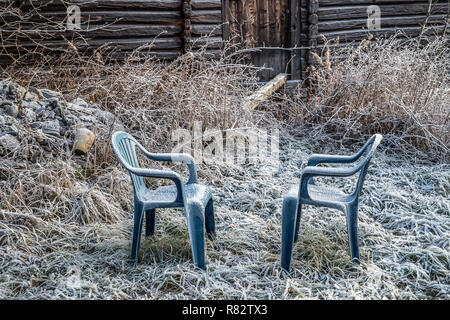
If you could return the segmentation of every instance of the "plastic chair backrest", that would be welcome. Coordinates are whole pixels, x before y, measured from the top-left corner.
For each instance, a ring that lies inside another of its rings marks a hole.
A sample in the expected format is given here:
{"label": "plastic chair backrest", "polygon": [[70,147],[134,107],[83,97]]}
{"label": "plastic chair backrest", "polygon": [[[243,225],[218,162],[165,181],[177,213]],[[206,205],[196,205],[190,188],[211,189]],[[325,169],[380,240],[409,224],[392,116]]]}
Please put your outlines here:
{"label": "plastic chair backrest", "polygon": [[381,141],[383,135],[375,134],[370,138],[362,148],[358,152],[358,157],[365,153],[360,163],[361,169],[355,190],[353,194],[358,196],[362,188],[367,172],[371,159],[377,147]]}
{"label": "plastic chair backrest", "polygon": [[[139,168],[139,164],[137,159],[136,150],[137,141],[129,134],[124,132],[115,132],[112,138],[113,148],[119,159],[122,165],[128,170],[128,166],[129,167]],[[142,176],[138,176],[130,172],[134,190],[137,195],[145,186]]]}

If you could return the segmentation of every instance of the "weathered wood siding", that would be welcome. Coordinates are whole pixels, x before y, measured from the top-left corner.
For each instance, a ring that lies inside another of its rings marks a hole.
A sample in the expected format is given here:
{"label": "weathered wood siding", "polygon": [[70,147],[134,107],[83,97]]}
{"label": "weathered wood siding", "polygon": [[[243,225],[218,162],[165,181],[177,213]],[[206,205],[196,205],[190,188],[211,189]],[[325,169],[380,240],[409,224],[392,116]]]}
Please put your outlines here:
{"label": "weathered wood siding", "polygon": [[398,30],[402,30],[405,36],[414,37],[419,35],[427,18],[427,27],[433,26],[433,33],[442,34],[448,23],[449,7],[449,0],[433,0],[430,13],[428,0],[282,0],[278,1],[262,0],[225,0],[224,11],[225,22],[230,22],[230,37],[254,47],[272,47],[272,49],[262,49],[261,53],[256,53],[252,59],[254,64],[261,66],[270,66],[272,70],[261,74],[262,80],[268,80],[277,73],[288,71],[293,79],[305,79],[305,71],[310,61],[310,48],[320,50],[324,42],[323,35],[328,40],[334,40],[338,38],[341,45],[350,42],[359,42],[366,38],[369,33],[367,24],[368,18],[368,6],[377,5],[380,9],[380,18],[381,28],[369,31],[376,38],[382,35],[387,36],[395,34]]}
{"label": "weathered wood siding", "polygon": [[267,79],[271,78],[277,74],[283,72],[290,57],[289,51],[274,49],[274,47],[281,47],[289,48],[289,0],[280,0],[276,1],[268,0],[224,0],[224,22],[228,24],[225,34],[236,42],[240,42],[251,47],[268,47],[261,49],[253,54],[252,62],[256,65],[268,68],[260,73],[261,79]]}
{"label": "weathered wood siding", "polygon": [[[317,13],[318,17],[318,33],[323,35],[328,39],[339,39],[346,42],[361,40],[368,35],[367,24],[367,20],[368,16],[367,9],[369,5],[377,5],[380,9],[380,20],[381,28],[370,32],[375,36],[382,34],[385,35],[392,35],[400,29],[410,36],[418,36],[425,21],[429,6],[428,1],[418,0],[383,0],[374,1],[368,0],[345,0],[341,1],[323,0],[319,0]],[[435,26],[438,33],[442,32],[445,26],[449,8],[447,0],[441,1],[433,0],[427,26]],[[319,38],[318,42],[324,41]]]}
{"label": "weathered wood siding", "polygon": [[[305,71],[311,62],[311,50],[320,50],[324,43],[323,35],[328,40],[338,39],[341,45],[350,42],[358,42],[366,38],[369,33],[367,25],[369,5],[377,5],[380,9],[381,28],[369,31],[376,38],[381,35],[391,35],[401,29],[407,37],[419,35],[426,20],[428,26],[433,26],[436,33],[442,33],[447,27],[449,15],[449,0],[434,0],[429,12],[429,0],[96,0],[0,0],[0,8],[10,6],[19,7],[25,19],[21,20],[13,16],[3,15],[0,24],[2,46],[18,51],[35,48],[38,43],[53,51],[68,48],[64,39],[73,40],[79,50],[93,50],[107,44],[118,50],[115,57],[122,59],[139,46],[152,43],[151,49],[144,52],[169,60],[190,49],[206,48],[211,53],[217,53],[223,44],[223,40],[230,39],[245,46],[259,48],[251,55],[251,62],[256,65],[266,67],[260,74],[261,80],[272,79],[276,74],[287,72],[291,79],[305,79]],[[67,7],[72,4],[78,5],[81,10],[82,30],[70,31],[64,27],[67,17]],[[14,30],[3,27],[4,23],[13,21],[21,31],[16,41],[10,37]],[[47,22],[48,29],[37,32],[31,27],[31,23]],[[31,14],[35,7],[38,14]]]}
{"label": "weathered wood siding", "polygon": [[[4,41],[3,45],[9,48],[8,52],[32,50],[38,45],[50,50],[59,51],[67,49],[67,40],[71,40],[81,52],[94,50],[106,44],[115,50],[113,57],[119,60],[123,59],[135,49],[143,45],[151,44],[150,48],[142,51],[162,59],[170,60],[175,58],[190,47],[192,41],[204,34],[210,35],[215,41],[214,50],[221,44],[222,34],[221,0],[100,0],[96,1],[76,0],[26,0],[20,1],[0,0],[1,8],[7,8],[20,9],[20,17],[6,14],[4,9],[2,17],[11,25],[0,22],[0,30],[3,40],[14,33],[14,38]],[[81,16],[81,30],[68,30],[66,24],[68,17],[67,8],[71,5],[79,5]],[[41,30],[35,31],[40,24]],[[199,45],[194,40],[194,47]],[[19,33],[14,32],[20,29]]]}
{"label": "weathered wood siding", "polygon": [[[434,0],[430,7],[430,2],[426,0],[343,0],[339,1],[333,0],[309,0],[304,9],[309,18],[303,28],[308,29],[306,45],[316,47],[320,50],[326,40],[339,40],[340,45],[351,42],[359,43],[371,34],[376,42],[376,38],[395,35],[400,29],[403,33],[398,37],[417,37],[421,32],[425,23],[427,27],[426,34],[431,35],[442,34],[448,22],[449,6],[449,1]],[[376,5],[379,12],[379,27],[368,29],[368,21],[374,21],[375,16],[373,10],[367,11],[371,5]],[[307,52],[308,63],[312,63],[312,56]],[[303,78],[305,74],[303,69]]]}
{"label": "weathered wood siding", "polygon": [[212,53],[216,53],[221,48],[223,44],[222,21],[222,0],[198,0],[192,1],[191,8],[192,6],[191,25],[191,33],[192,49],[198,49],[205,48]]}

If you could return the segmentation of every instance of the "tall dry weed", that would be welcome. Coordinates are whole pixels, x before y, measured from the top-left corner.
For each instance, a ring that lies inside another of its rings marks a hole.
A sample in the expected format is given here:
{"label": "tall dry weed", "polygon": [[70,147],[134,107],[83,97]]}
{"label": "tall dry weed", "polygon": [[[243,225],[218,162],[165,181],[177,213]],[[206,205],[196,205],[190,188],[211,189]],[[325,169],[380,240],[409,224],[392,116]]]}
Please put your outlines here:
{"label": "tall dry weed", "polygon": [[[333,138],[343,143],[363,139],[374,133],[382,133],[385,137],[386,147],[396,151],[400,150],[409,155],[436,160],[448,159],[450,144],[450,108],[449,69],[450,58],[447,37],[441,37],[432,39],[424,45],[418,46],[416,41],[411,40],[407,43],[402,39],[395,37],[377,41],[364,40],[359,46],[349,45],[339,49],[333,49],[330,57],[330,45],[325,46],[322,52],[314,56],[317,61],[310,71],[309,101],[305,102],[303,98],[297,97],[297,104],[301,105],[296,116],[296,123],[310,127],[308,131],[313,137],[326,139]],[[293,105],[286,105],[287,109]]]}

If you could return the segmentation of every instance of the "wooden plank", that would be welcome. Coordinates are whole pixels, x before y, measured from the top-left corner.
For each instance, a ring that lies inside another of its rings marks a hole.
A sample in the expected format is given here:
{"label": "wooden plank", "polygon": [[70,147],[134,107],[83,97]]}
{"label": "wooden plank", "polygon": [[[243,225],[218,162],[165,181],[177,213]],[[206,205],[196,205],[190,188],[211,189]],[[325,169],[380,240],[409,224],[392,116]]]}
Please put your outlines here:
{"label": "wooden plank", "polygon": [[256,23],[258,27],[257,29],[257,33],[258,45],[261,46],[270,46],[269,42],[268,33],[269,35],[268,24],[269,26],[268,20],[268,16],[267,7],[264,6],[268,2],[264,0],[257,0],[257,23]]}
{"label": "wooden plank", "polygon": [[[130,23],[165,24],[182,24],[182,16],[180,11],[140,11],[136,10],[128,11],[91,11],[81,11],[80,19],[82,24]],[[20,23],[33,22],[38,23],[48,19],[46,22],[55,22],[60,23],[66,21],[67,17],[66,11],[47,11],[33,14],[29,13],[22,16]],[[18,17],[11,14],[3,14],[2,19],[9,22],[18,21]]]}
{"label": "wooden plank", "polygon": [[[360,4],[371,5],[396,4],[400,4],[401,3],[405,4],[418,3],[425,3],[428,1],[424,0],[339,0],[341,1],[334,0],[320,0],[320,5],[321,7],[328,6],[333,6],[340,5],[338,6],[351,5],[356,5]],[[432,2],[447,2],[447,0],[435,0]]]}
{"label": "wooden plank", "polygon": [[[302,31],[302,28],[300,16],[300,10],[301,4],[300,0],[290,0],[290,48],[302,46],[300,39],[300,35]],[[291,79],[301,79],[301,71],[302,67],[301,62],[301,53],[298,51],[292,51],[290,59],[290,69]]]}
{"label": "wooden plank", "polygon": [[222,31],[224,40],[229,40],[230,38],[230,8],[229,1],[232,1],[230,0],[222,0],[222,8],[221,6],[222,12]]}
{"label": "wooden plank", "polygon": [[252,110],[256,108],[262,102],[286,83],[287,78],[287,74],[279,74],[274,78],[252,95],[246,99],[243,106],[245,110],[246,109]]}
{"label": "wooden plank", "polygon": [[[182,0],[92,0],[23,0],[19,3],[22,8],[37,7],[67,7],[70,5],[78,5],[82,10],[88,8],[129,8],[138,9],[136,8],[145,9],[177,9],[182,7]],[[32,7],[30,4],[32,2]]]}
{"label": "wooden plank", "polygon": [[[351,6],[331,7],[319,7],[318,11],[319,21],[348,19],[367,18],[367,6],[355,6]],[[380,6],[381,16],[398,16],[403,15],[426,14],[428,7],[428,3],[419,3],[421,4],[398,5],[386,5]],[[433,7],[432,14],[448,14],[448,4],[435,4]]]}
{"label": "wooden plank", "polygon": [[193,10],[192,13],[191,19],[192,23],[202,23],[209,24],[216,23],[218,24],[222,22],[222,15],[221,10]]}
{"label": "wooden plank", "polygon": [[203,35],[214,36],[218,36],[222,35],[222,27],[221,25],[213,24],[192,24],[191,29],[193,35]]}
{"label": "wooden plank", "polygon": [[[319,21],[319,32],[338,30],[356,29],[360,29],[367,28],[367,18],[361,19],[353,19],[325,21]],[[390,17],[381,16],[381,28],[389,27],[402,26],[400,27],[409,26],[417,26],[423,24],[425,20],[425,15],[417,15],[415,16],[388,16]],[[428,20],[428,24],[438,23],[442,23],[446,21],[447,15],[431,15]]]}
{"label": "wooden plank", "polygon": [[[155,49],[176,49],[181,48],[182,43],[181,39],[177,37],[165,38],[159,37],[161,38],[137,38],[115,39],[92,39],[84,41],[78,40],[73,41],[74,46],[80,49],[93,48],[97,48],[105,44],[107,44],[118,49],[125,50],[132,50],[144,45],[154,44],[151,46]],[[56,50],[65,50],[67,47],[67,42],[58,40],[42,41],[41,46]],[[33,48],[37,46],[36,42],[32,41],[24,41],[20,43],[20,47],[25,48]],[[16,44],[3,44],[3,47],[8,48],[16,48]]]}
{"label": "wooden plank", "polygon": [[2,30],[2,35],[5,36],[14,35],[14,38],[21,39],[25,39],[29,38],[34,39],[41,39],[45,38],[60,39],[64,36],[68,38],[81,36],[89,38],[93,37],[102,38],[118,38],[127,36],[134,37],[165,36],[172,36],[181,34],[182,30],[182,27],[178,25],[154,25],[136,24],[132,25],[126,24],[116,24],[105,26],[91,25],[85,29],[74,31],[62,31],[56,28],[52,30],[48,27],[44,34],[41,30],[33,29],[31,25],[29,30],[27,26],[23,26],[20,32],[13,30]]}
{"label": "wooden plank", "polygon": [[222,37],[202,37],[198,38],[193,38],[192,48],[197,49],[205,47],[209,49],[219,49],[223,47],[223,41]]}
{"label": "wooden plank", "polygon": [[[363,30],[359,29],[357,30],[347,30],[341,31],[323,32],[322,34],[329,40],[335,39],[339,37],[340,40],[349,42],[352,41],[358,41],[363,39],[367,37],[369,33],[367,29]],[[370,33],[375,36],[391,36],[397,33],[400,30],[397,28],[384,28],[377,30],[371,30]],[[405,27],[400,29],[409,36],[414,37],[419,35],[422,29],[419,25],[416,27]],[[426,34],[431,34],[431,35],[435,32],[441,33],[445,30],[445,25],[439,25],[427,30]],[[323,39],[319,36],[318,42],[323,43]]]}
{"label": "wooden plank", "polygon": [[110,60],[124,61],[126,58],[130,58],[131,54],[133,54],[133,58],[136,58],[136,60],[142,61],[150,57],[163,60],[173,60],[177,58],[181,54],[181,50],[144,50],[139,52],[133,51],[127,51],[123,50],[121,51],[107,52],[103,54]]}
{"label": "wooden plank", "polygon": [[222,7],[222,1],[220,0],[192,0],[192,6],[194,10],[197,9],[221,9]]}

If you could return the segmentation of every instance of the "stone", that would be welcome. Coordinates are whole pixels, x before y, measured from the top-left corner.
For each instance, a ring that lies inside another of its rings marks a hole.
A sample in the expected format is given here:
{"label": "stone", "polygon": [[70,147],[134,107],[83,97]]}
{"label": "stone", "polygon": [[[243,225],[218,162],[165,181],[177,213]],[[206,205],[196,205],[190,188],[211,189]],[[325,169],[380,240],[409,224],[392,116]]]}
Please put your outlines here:
{"label": "stone", "polygon": [[73,115],[69,113],[68,113],[64,115],[63,120],[65,124],[69,126],[73,126],[77,124],[78,123],[78,119]]}
{"label": "stone", "polygon": [[35,138],[37,142],[41,144],[45,141],[45,137],[41,129],[39,129],[35,131]]}
{"label": "stone", "polygon": [[0,113],[6,114],[13,117],[17,117],[17,116],[19,112],[19,107],[15,102],[11,101],[2,101],[0,104]]}
{"label": "stone", "polygon": [[32,87],[29,87],[25,92],[22,99],[28,101],[32,101],[36,102],[41,100],[44,99],[44,98],[40,90],[36,88]]}
{"label": "stone", "polygon": [[28,108],[24,108],[23,110],[22,108],[22,116],[26,121],[30,123],[35,121],[36,119],[36,114],[32,109]]}
{"label": "stone", "polygon": [[98,121],[96,117],[94,116],[82,115],[78,117],[79,119],[86,127],[91,128],[95,127],[98,123]]}
{"label": "stone", "polygon": [[79,98],[77,98],[75,99],[70,103],[78,107],[87,108],[89,107],[87,101],[86,103],[83,99]]}
{"label": "stone", "polygon": [[48,120],[50,121],[45,121],[42,125],[42,132],[46,134],[56,136],[60,136],[60,130],[61,128],[58,120]]}
{"label": "stone", "polygon": [[39,102],[31,101],[26,101],[22,100],[21,107],[22,105],[22,109],[32,109],[33,111],[38,109],[41,108],[41,104],[40,106]]}
{"label": "stone", "polygon": [[16,137],[13,136],[9,134],[5,134],[5,135],[0,136],[0,150],[1,148],[0,153],[1,155],[2,151],[4,152],[13,151],[17,148],[18,148],[20,144]]}
{"label": "stone", "polygon": [[95,135],[93,132],[86,128],[78,128],[75,134],[75,140],[73,150],[74,150],[76,154],[86,154],[93,144],[95,139]]}
{"label": "stone", "polygon": [[108,125],[112,125],[114,123],[115,117],[113,114],[107,111],[103,111],[99,109],[97,110],[96,110],[95,114],[98,120],[99,120],[104,124]]}
{"label": "stone", "polygon": [[19,135],[18,134],[18,130],[17,126],[11,123],[6,123],[4,124],[0,124],[0,135],[3,135],[7,134],[15,136]]}
{"label": "stone", "polygon": [[55,99],[49,99],[48,102],[47,106],[46,104],[46,109],[53,110],[59,107],[60,107],[59,101]]}
{"label": "stone", "polygon": [[45,99],[55,99],[59,100],[60,98],[62,101],[63,97],[62,93],[47,89],[40,89],[40,91]]}
{"label": "stone", "polygon": [[25,88],[16,83],[13,82],[9,80],[2,80],[4,81],[0,81],[0,98],[3,100],[9,100],[17,103],[18,102],[22,99],[23,95],[25,92]]}

